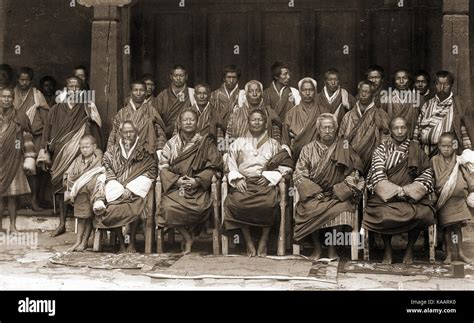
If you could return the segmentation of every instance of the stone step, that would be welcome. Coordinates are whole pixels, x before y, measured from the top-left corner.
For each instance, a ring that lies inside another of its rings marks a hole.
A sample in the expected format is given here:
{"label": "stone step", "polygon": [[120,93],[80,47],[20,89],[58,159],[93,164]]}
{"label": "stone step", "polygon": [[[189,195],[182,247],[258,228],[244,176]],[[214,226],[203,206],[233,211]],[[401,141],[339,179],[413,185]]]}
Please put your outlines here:
{"label": "stone step", "polygon": [[[59,215],[53,214],[53,210],[49,209],[39,212],[34,212],[30,209],[22,209],[17,211],[17,215],[16,224],[18,230],[35,230],[37,229],[46,231],[55,229],[59,223]],[[75,225],[75,219],[69,215],[66,220],[66,231],[74,231]],[[2,224],[3,228],[9,228],[10,219],[7,211],[4,211],[2,220]]]}

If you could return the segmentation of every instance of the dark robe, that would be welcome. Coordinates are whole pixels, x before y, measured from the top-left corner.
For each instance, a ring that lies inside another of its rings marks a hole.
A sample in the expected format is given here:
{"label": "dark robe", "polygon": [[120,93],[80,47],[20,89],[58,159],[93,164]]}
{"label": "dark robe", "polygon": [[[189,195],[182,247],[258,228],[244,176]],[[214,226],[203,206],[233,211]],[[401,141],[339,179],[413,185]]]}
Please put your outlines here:
{"label": "dark robe", "polygon": [[263,95],[264,104],[271,107],[274,110],[281,120],[285,120],[287,112],[295,106],[295,99],[289,86],[286,86],[283,91],[281,97],[279,95],[276,91],[272,83],[268,88],[264,90]]}
{"label": "dark robe", "polygon": [[351,110],[351,108],[356,104],[356,99],[349,93],[347,93],[348,97],[348,101],[349,107],[343,106],[342,94],[342,90],[347,91],[341,88],[339,94],[333,102],[329,103],[327,98],[325,95],[324,90],[319,94],[316,101],[319,106],[322,114],[327,112],[334,114],[337,112],[337,115],[336,115],[339,126],[343,118],[346,113]]}
{"label": "dark robe", "polygon": [[175,124],[178,117],[183,108],[188,107],[192,105],[192,100],[189,96],[189,92],[188,87],[185,87],[182,93],[182,96],[179,97],[175,95],[171,87],[169,87],[158,94],[156,101],[157,109],[165,125],[166,131],[166,138],[172,138],[175,127]]}
{"label": "dark robe", "polygon": [[228,123],[230,116],[233,112],[236,107],[238,108],[238,102],[240,91],[237,84],[236,89],[228,95],[224,84],[222,84],[220,88],[212,92],[210,101],[212,105],[216,108],[220,115],[225,125]]}

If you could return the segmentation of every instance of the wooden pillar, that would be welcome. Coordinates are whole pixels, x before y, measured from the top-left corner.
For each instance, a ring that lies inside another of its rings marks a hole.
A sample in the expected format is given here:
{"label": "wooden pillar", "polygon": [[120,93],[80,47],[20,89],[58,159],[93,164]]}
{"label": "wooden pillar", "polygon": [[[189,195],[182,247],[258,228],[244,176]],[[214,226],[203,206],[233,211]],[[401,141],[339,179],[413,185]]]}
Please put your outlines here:
{"label": "wooden pillar", "polygon": [[103,131],[105,136],[108,136],[111,128],[113,119],[117,112],[122,106],[124,101],[123,90],[123,64],[124,46],[122,39],[121,13],[119,8],[130,4],[133,0],[77,0],[82,5],[94,8],[94,16],[92,24],[90,82],[91,89],[95,91],[96,104],[100,113],[103,123]]}
{"label": "wooden pillar", "polygon": [[442,39],[442,68],[453,73],[455,80],[453,92],[459,96],[466,106],[471,109],[470,114],[473,115],[471,107],[471,87],[470,64],[469,31],[469,0],[443,0],[443,17],[442,28],[443,32]]}
{"label": "wooden pillar", "polygon": [[0,0],[0,64],[5,63],[4,61],[5,41],[4,43],[5,38],[6,24],[6,0]]}

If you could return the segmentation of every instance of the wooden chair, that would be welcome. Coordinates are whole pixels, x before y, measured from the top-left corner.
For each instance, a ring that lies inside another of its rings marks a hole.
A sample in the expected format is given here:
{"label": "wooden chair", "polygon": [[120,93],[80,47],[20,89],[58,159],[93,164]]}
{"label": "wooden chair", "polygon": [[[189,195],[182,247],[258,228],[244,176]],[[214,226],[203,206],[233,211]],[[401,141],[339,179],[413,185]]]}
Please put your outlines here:
{"label": "wooden chair", "polygon": [[[213,210],[213,216],[212,220],[214,224],[213,233],[213,254],[217,256],[220,252],[220,243],[219,245],[220,237],[219,212],[220,201],[218,192],[220,189],[218,178],[219,176],[214,175],[212,178],[211,189],[211,194]],[[157,253],[159,254],[163,253],[164,236],[166,232],[170,243],[174,243],[174,228],[164,228],[156,226],[156,243]],[[156,200],[156,211],[158,211],[160,207],[161,203],[162,191],[162,186],[160,176],[157,177],[155,190]]]}
{"label": "wooden chair", "polygon": [[[359,228],[358,230],[359,222],[359,206],[360,205],[356,204],[354,213],[353,220],[351,235],[351,260],[358,260],[359,244]],[[293,213],[295,217],[296,211],[296,206],[299,200],[299,195],[296,187],[293,191]],[[293,255],[299,255],[301,251],[302,245],[294,243],[293,246]]]}
{"label": "wooden chair", "polygon": [[[286,254],[285,245],[286,235],[285,237],[286,223],[286,188],[285,177],[282,177],[279,183],[280,197],[280,218],[281,216],[278,238],[277,256],[283,256]],[[221,224],[223,224],[225,217],[226,212],[224,206],[224,201],[227,196],[228,192],[228,188],[227,175],[224,175],[221,186],[222,189],[221,194],[222,198],[221,199],[222,203],[221,204],[222,211],[221,212],[222,216],[221,220]],[[228,255],[229,243],[227,236],[224,234],[222,234],[222,255]]]}
{"label": "wooden chair", "polygon": [[[435,263],[435,248],[437,245],[437,227],[436,223],[428,227],[428,234],[429,244],[428,242],[429,250],[429,263]],[[370,261],[370,256],[369,252],[370,248],[370,241],[369,237],[370,231],[363,227],[361,229],[361,234],[363,237],[363,256],[365,261]],[[363,215],[364,217],[367,204],[368,194],[366,189],[363,196]],[[429,197],[431,201],[433,199],[431,193]]]}

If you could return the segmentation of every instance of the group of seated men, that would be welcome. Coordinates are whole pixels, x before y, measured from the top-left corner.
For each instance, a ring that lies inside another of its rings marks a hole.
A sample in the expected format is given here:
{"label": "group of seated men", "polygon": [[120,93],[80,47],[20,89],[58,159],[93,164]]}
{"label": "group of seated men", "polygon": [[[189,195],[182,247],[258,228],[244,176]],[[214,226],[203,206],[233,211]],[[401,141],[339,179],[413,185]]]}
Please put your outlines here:
{"label": "group of seated men", "polygon": [[[284,179],[297,190],[299,196],[293,221],[293,239],[296,243],[311,237],[314,244],[313,260],[321,257],[322,249],[320,231],[330,229],[343,229],[354,224],[358,204],[367,187],[368,199],[362,220],[362,228],[382,235],[385,247],[383,262],[392,263],[391,235],[408,232],[408,243],[403,262],[409,264],[413,262],[413,250],[420,231],[435,223],[444,229],[447,263],[455,256],[470,263],[463,250],[461,228],[470,220],[474,197],[474,154],[471,150],[472,131],[465,108],[452,91],[454,79],[450,72],[437,71],[434,81],[434,96],[430,91],[430,76],[422,70],[413,75],[407,70],[396,70],[390,91],[384,90],[384,70],[378,66],[370,66],[355,98],[340,86],[340,73],[330,68],[325,74],[325,84],[321,92],[317,94],[317,83],[311,76],[300,79],[297,89],[290,87],[291,72],[288,64],[277,62],[271,68],[273,80],[266,90],[259,81],[250,80],[241,91],[239,86],[240,70],[231,64],[223,69],[223,86],[212,92],[208,84],[200,83],[188,88],[186,68],[177,64],[170,72],[170,86],[155,96],[155,82],[150,74],[131,83],[129,96],[114,118],[108,140],[104,141],[100,114],[94,103],[83,99],[88,90],[86,69],[66,79],[66,89],[49,101],[32,85],[33,71],[29,68],[20,68],[16,87],[11,89],[11,71],[0,65],[0,83],[1,197],[7,199],[11,230],[15,232],[16,196],[37,191],[38,181],[34,178],[43,172],[50,175],[52,189],[60,209],[60,223],[53,236],[64,233],[67,204],[73,204],[75,217],[79,219],[78,239],[71,250],[86,250],[92,228],[116,230],[120,243],[120,251],[136,252],[135,235],[140,220],[148,215],[147,201],[157,176],[162,184],[161,200],[156,209],[156,226],[174,228],[182,234],[184,254],[191,252],[196,232],[207,225],[213,212],[210,190],[212,178],[226,176],[230,190],[223,204],[225,208],[222,231],[241,229],[249,256],[266,256],[270,229],[278,218],[280,194],[278,184]],[[252,236],[255,227],[261,228],[262,233],[256,248]],[[129,227],[130,242],[127,248],[122,231],[123,226]],[[328,245],[328,257],[334,258],[338,256],[334,245]],[[3,214],[3,200],[0,209]]]}

